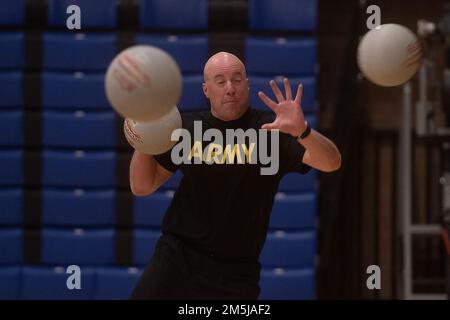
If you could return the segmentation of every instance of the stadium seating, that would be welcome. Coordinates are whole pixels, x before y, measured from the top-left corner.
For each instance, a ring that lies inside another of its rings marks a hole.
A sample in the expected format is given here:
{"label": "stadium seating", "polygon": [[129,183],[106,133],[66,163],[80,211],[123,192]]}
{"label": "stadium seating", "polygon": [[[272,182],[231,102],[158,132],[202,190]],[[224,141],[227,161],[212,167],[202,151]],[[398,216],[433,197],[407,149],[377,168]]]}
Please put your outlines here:
{"label": "stadium seating", "polygon": [[0,186],[20,186],[23,181],[23,153],[22,149],[0,149]]}
{"label": "stadium seating", "polygon": [[149,261],[153,254],[157,241],[161,234],[159,230],[143,229],[135,229],[133,233],[134,248],[133,255],[133,263],[139,266],[146,265]]}
{"label": "stadium seating", "polygon": [[42,230],[42,263],[52,265],[108,265],[115,263],[114,238],[114,230],[107,229],[97,230],[75,229],[71,230],[61,229],[46,229]]}
{"label": "stadium seating", "polygon": [[18,264],[22,263],[22,230],[18,228],[14,227],[15,228],[0,228],[0,247],[2,248],[2,252],[0,256],[0,265],[9,264]]}
{"label": "stadium seating", "polygon": [[[106,98],[104,80],[106,69],[119,51],[130,45],[153,45],[166,51],[177,61],[183,76],[183,90],[178,106],[182,113],[210,109],[202,89],[204,64],[217,46],[217,38],[211,37],[209,0],[141,0],[137,1],[97,0],[45,0],[46,19],[41,28],[29,25],[31,0],[3,0],[0,14],[0,126],[5,130],[0,139],[0,267],[0,299],[128,299],[144,267],[153,255],[160,233],[164,215],[183,176],[179,169],[155,194],[144,197],[134,197],[130,194],[127,169],[122,160],[130,155],[131,148],[126,150],[119,140],[122,130],[121,119],[112,109]],[[304,86],[302,105],[311,127],[317,128],[317,37],[313,34],[317,25],[317,0],[248,0],[248,29],[237,47],[242,48],[250,84],[250,105],[257,109],[268,110],[256,95],[258,91],[271,92],[268,82],[275,77],[279,84],[282,76],[288,76],[294,89],[300,81]],[[313,170],[304,176],[292,172],[282,179],[274,202],[267,239],[261,255],[261,299],[315,299],[317,173]],[[81,8],[81,30],[66,30],[67,8],[72,4]],[[80,266],[82,288],[70,290],[67,286],[67,268],[70,264]],[[128,6],[128,13],[133,12],[136,28],[123,33],[123,12],[118,11]],[[30,214],[35,221],[30,227]],[[30,194],[35,202],[28,202]]]}
{"label": "stadium seating", "polygon": [[6,72],[0,72],[0,94],[2,98],[0,101],[0,108],[6,108],[19,107],[23,105],[23,99],[22,82],[23,80],[22,73],[18,71],[10,71]]}
{"label": "stadium seating", "polygon": [[2,0],[2,9],[0,12],[0,26],[19,26],[24,23],[25,9],[25,0]]}
{"label": "stadium seating", "polygon": [[0,32],[0,69],[18,69],[22,67],[24,63],[24,36],[23,32]]}
{"label": "stadium seating", "polygon": [[73,188],[92,187],[100,187],[109,188],[116,185],[115,169],[116,155],[113,151],[84,151],[82,150],[68,151],[43,150],[42,155],[42,182],[45,187],[69,187]]}
{"label": "stadium seating", "polygon": [[115,190],[100,190],[102,191],[92,190],[76,189],[70,190],[52,189],[48,188],[42,192],[42,223],[47,226],[74,227],[78,226],[93,227],[113,227],[115,223]]}
{"label": "stadium seating", "polygon": [[183,73],[202,73],[204,64],[207,62],[208,56],[209,45],[207,36],[203,34],[189,35],[166,35],[144,34],[138,34],[135,38],[135,45],[147,45],[156,46],[164,50],[174,58]]}
{"label": "stadium seating", "polygon": [[0,145],[5,146],[14,147],[18,147],[22,146],[23,140],[23,112],[18,110],[8,111],[4,112],[0,111],[0,126],[3,130],[3,133],[0,137]]}
{"label": "stadium seating", "polygon": [[301,175],[297,173],[289,173],[284,176],[281,181],[278,189],[280,192],[291,193],[295,193],[316,191],[316,187],[317,179],[316,180],[317,173],[313,168],[305,175]]}
{"label": "stadium seating", "polygon": [[111,268],[113,267],[105,268],[96,268],[96,281],[94,299],[105,300],[126,300],[130,298],[133,289],[142,271],[137,268]]}
{"label": "stadium seating", "polygon": [[161,226],[164,215],[174,195],[170,192],[158,192],[146,197],[137,197],[134,199],[134,203],[133,207],[134,211],[133,215],[134,217],[134,225],[137,227],[149,227],[158,228]]}
{"label": "stadium seating", "polygon": [[62,71],[105,71],[117,52],[116,36],[112,33],[86,33],[46,32],[43,36],[43,66],[45,70]]}
{"label": "stadium seating", "polygon": [[112,111],[112,110],[106,98],[104,87],[104,74],[87,74],[82,72],[66,73],[43,72],[41,77],[42,79],[42,107],[45,109],[72,110],[81,110],[85,111],[104,110]]}
{"label": "stadium seating", "polygon": [[31,300],[85,300],[92,299],[95,283],[95,270],[92,268],[83,268],[80,273],[81,290],[74,289],[69,290],[67,286],[68,275],[65,268],[61,266],[49,267],[42,267],[44,266],[34,267],[28,266],[23,268],[22,273],[22,283],[20,293],[20,299]]}
{"label": "stadium seating", "polygon": [[314,266],[315,253],[316,244],[315,233],[311,231],[295,232],[277,231],[268,233],[265,245],[260,257],[260,260],[263,267],[294,267],[301,268]]}
{"label": "stadium seating", "polygon": [[308,193],[287,194],[283,193],[278,193],[275,198],[271,216],[270,225],[270,230],[302,230],[313,229],[315,225],[317,206],[316,201],[316,195],[313,191]]}
{"label": "stadium seating", "polygon": [[42,113],[42,145],[46,147],[59,148],[63,147],[68,148],[75,148],[82,149],[87,148],[92,149],[111,148],[115,147],[116,141],[116,117],[113,111],[95,112],[74,111],[64,112],[46,111]]}
{"label": "stadium seating", "polygon": [[260,282],[261,292],[259,299],[264,300],[311,300],[315,298],[315,272],[311,269],[290,269],[276,268],[274,269],[263,269],[261,272],[261,278]]}
{"label": "stadium seating", "polygon": [[207,28],[208,18],[208,5],[207,0],[140,0],[140,17],[139,15],[140,26],[145,29],[155,29],[159,30],[163,29],[176,30],[182,30],[186,29],[193,30],[202,30]]}
{"label": "stadium seating", "polygon": [[14,300],[19,298],[21,286],[21,266],[0,266],[0,300]]}
{"label": "stadium seating", "polygon": [[202,87],[203,79],[203,75],[187,75],[183,77],[183,91],[182,96],[180,100],[179,105],[180,112],[185,112],[207,110],[208,108],[208,102],[203,93]]}
{"label": "stadium seating", "polygon": [[247,36],[245,44],[245,55],[247,71],[250,74],[255,74],[292,75],[296,76],[303,75],[314,75],[316,68],[317,43],[315,39],[311,38],[287,37],[279,37],[275,38],[271,37]]}
{"label": "stadium seating", "polygon": [[16,187],[14,188],[4,188],[0,189],[0,213],[1,211],[0,220],[0,227],[7,226],[19,226],[22,222],[23,195],[22,189]]}
{"label": "stadium seating", "polygon": [[82,20],[81,29],[90,28],[111,28],[116,26],[117,8],[117,0],[97,0],[93,1],[89,0],[47,0],[48,4],[48,22],[49,26],[58,27],[63,27],[66,25],[66,21],[69,15],[67,13],[67,8],[72,5],[77,5],[80,9],[82,16]]}
{"label": "stadium seating", "polygon": [[274,30],[289,31],[312,31],[316,29],[317,25],[317,10],[318,0],[249,0],[249,30],[263,30],[270,31]]}

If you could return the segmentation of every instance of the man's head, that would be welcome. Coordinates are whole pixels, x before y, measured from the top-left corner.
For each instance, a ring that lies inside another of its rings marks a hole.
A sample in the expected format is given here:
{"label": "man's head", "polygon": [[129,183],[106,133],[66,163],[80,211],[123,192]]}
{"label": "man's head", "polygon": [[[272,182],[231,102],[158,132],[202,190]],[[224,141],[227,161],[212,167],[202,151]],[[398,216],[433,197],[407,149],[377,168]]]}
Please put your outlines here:
{"label": "man's head", "polygon": [[204,66],[204,77],[203,90],[205,95],[210,101],[212,114],[221,120],[228,121],[237,119],[244,114],[248,107],[249,86],[247,77],[245,67],[241,60],[233,54],[225,52],[219,52],[211,57]]}

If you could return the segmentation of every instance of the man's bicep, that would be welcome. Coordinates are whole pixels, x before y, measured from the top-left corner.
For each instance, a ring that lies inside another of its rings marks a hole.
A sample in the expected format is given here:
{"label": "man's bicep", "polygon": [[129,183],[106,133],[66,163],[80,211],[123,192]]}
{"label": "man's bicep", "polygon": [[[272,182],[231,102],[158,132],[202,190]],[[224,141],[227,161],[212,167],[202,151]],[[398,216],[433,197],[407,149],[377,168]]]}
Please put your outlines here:
{"label": "man's bicep", "polygon": [[[280,151],[281,159],[280,166],[283,173],[297,172],[303,174],[307,173],[311,168],[308,163],[305,162],[305,155],[308,151],[292,137],[288,135],[284,134],[280,136],[281,140],[282,138]],[[306,157],[306,161],[310,161],[309,153]]]}
{"label": "man's bicep", "polygon": [[156,173],[155,190],[159,189],[159,187],[165,183],[173,174],[175,172],[172,172],[166,169],[157,162],[159,161],[156,161]]}

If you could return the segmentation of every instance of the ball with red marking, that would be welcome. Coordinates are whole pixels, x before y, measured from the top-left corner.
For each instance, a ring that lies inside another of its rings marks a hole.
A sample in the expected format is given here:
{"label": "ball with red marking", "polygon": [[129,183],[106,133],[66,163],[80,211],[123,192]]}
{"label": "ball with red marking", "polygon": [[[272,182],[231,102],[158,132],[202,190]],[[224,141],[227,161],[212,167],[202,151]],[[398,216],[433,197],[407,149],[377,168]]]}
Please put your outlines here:
{"label": "ball with red marking", "polygon": [[382,86],[388,87],[400,85],[411,79],[415,74],[420,66],[422,58],[422,49],[419,41],[414,33],[404,26],[397,24],[383,24],[373,29],[366,33],[359,43],[357,55],[359,68],[366,78],[375,84]]}
{"label": "ball with red marking", "polygon": [[129,144],[135,149],[143,153],[153,155],[164,153],[174,146],[177,141],[172,141],[171,137],[175,130],[182,128],[182,119],[177,106],[173,106],[168,113],[155,120],[144,122],[126,118],[124,120],[124,134]]}
{"label": "ball with red marking", "polygon": [[179,101],[182,89],[182,78],[180,70],[176,62],[168,53],[161,49],[153,46],[143,45],[137,45],[126,49],[117,55],[110,64],[107,70],[105,78],[105,86],[106,96],[112,107],[124,118],[129,118],[139,121],[150,121],[158,118],[168,113]]}

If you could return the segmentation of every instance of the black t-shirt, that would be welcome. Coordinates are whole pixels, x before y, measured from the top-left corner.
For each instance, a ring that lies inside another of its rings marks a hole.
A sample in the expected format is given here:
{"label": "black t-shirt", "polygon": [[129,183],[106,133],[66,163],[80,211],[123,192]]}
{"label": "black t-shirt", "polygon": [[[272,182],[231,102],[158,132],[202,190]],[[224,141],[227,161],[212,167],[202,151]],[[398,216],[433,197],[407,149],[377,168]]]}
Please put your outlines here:
{"label": "black t-shirt", "polygon": [[[190,164],[183,163],[176,165],[171,157],[171,150],[155,157],[159,164],[173,173],[178,169],[183,173],[183,177],[163,220],[162,231],[176,235],[195,248],[223,259],[258,259],[266,237],[271,211],[280,180],[285,173],[296,172],[304,174],[309,171],[310,167],[302,163],[304,148],[290,135],[279,132],[279,169],[275,175],[262,175],[260,169],[269,165],[262,165],[258,159],[257,164],[248,163],[208,163],[194,164],[193,158]],[[227,143],[225,129],[255,129],[258,134],[262,124],[274,121],[275,114],[249,108],[241,118],[231,121],[223,121],[213,116],[210,111],[182,114],[182,127],[190,132],[192,137],[194,137],[194,121],[201,121],[203,133],[210,128],[216,128],[223,133],[223,144]],[[202,148],[211,142],[202,142]],[[190,142],[194,146],[194,138]],[[269,143],[268,151],[272,150]],[[247,138],[246,144],[250,142]]]}

